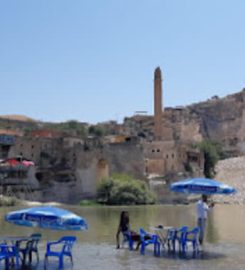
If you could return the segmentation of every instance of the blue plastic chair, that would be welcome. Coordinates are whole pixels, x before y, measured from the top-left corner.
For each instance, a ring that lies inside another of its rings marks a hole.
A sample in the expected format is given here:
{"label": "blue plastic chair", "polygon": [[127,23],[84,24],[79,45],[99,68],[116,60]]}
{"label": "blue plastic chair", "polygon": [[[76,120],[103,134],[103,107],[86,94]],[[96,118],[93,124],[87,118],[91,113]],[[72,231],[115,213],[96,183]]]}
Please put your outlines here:
{"label": "blue plastic chair", "polygon": [[198,242],[199,228],[197,227],[195,227],[191,230],[186,232],[185,236],[183,240],[183,251],[186,252],[188,248],[188,244],[189,242],[192,243],[193,251],[194,252],[198,252],[199,248],[199,240]]}
{"label": "blue plastic chair", "polygon": [[121,244],[128,243],[129,250],[133,250],[134,241],[133,240],[131,236],[131,232],[127,232],[123,233],[123,243]]}
{"label": "blue plastic chair", "polygon": [[31,239],[27,241],[24,242],[26,242],[24,247],[22,247],[22,241],[19,242],[19,246],[18,248],[19,252],[22,254],[22,262],[24,266],[26,263],[26,258],[28,255],[30,264],[32,261],[32,253],[36,253],[37,258],[37,262],[39,262],[38,244],[38,243],[41,238],[41,234],[37,233],[38,234],[33,234],[29,237],[31,237]]}
{"label": "blue plastic chair", "polygon": [[8,263],[9,256],[8,253],[8,249],[7,245],[3,244],[0,244],[0,262],[1,260],[5,260],[5,262],[6,266]]}
{"label": "blue plastic chair", "polygon": [[159,236],[155,234],[151,234],[147,232],[142,228],[140,228],[140,234],[141,244],[141,248],[140,252],[143,256],[145,253],[145,249],[147,245],[152,244],[154,245],[154,255],[156,256],[160,256],[160,242],[158,237]]}
{"label": "blue plastic chair", "polygon": [[[73,266],[72,248],[76,240],[76,237],[74,236],[64,236],[59,240],[55,242],[49,242],[47,243],[47,247],[45,255],[45,266],[47,262],[49,256],[58,257],[59,259],[59,269],[63,269],[64,261],[64,257],[67,256],[70,258],[72,264]],[[56,246],[58,245],[62,248],[58,251],[51,250],[51,247]]]}
{"label": "blue plastic chair", "polygon": [[171,250],[175,251],[175,247],[176,235],[177,229],[173,228],[171,229],[169,229],[167,235],[167,239],[166,239],[167,241],[168,251],[172,251]]}
{"label": "blue plastic chair", "polygon": [[13,245],[0,244],[0,261],[3,260],[5,260],[5,268],[8,268],[10,263],[10,259],[16,259],[15,268],[18,269],[19,269],[19,255],[17,247]]}
{"label": "blue plastic chair", "polygon": [[178,242],[179,248],[179,252],[180,252],[184,251],[184,247],[186,234],[188,230],[188,226],[183,226],[177,230],[176,233],[176,241]]}
{"label": "blue plastic chair", "polygon": [[176,250],[176,242],[178,242],[179,246],[179,251],[180,253],[183,249],[183,246],[185,235],[188,229],[188,227],[187,226],[183,226],[178,229],[177,228],[171,229],[168,231],[167,240],[168,246],[168,250],[171,251],[175,252]]}

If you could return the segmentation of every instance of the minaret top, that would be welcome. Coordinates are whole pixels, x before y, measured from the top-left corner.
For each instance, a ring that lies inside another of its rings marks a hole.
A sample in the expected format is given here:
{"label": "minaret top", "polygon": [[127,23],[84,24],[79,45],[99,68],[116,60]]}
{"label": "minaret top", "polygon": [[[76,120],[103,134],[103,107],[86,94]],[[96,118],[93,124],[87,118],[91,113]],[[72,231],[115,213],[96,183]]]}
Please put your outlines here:
{"label": "minaret top", "polygon": [[154,75],[154,79],[162,79],[161,71],[160,67],[157,67],[155,70]]}

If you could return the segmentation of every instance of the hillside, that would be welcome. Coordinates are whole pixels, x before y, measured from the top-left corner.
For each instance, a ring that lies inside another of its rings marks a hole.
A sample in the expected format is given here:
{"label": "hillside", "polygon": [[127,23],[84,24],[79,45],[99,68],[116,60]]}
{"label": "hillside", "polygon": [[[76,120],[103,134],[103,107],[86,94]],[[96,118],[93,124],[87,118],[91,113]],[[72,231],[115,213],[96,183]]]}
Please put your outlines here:
{"label": "hillside", "polygon": [[216,167],[216,173],[217,171],[216,179],[234,187],[237,189],[237,193],[231,196],[216,196],[214,200],[219,201],[231,203],[245,203],[245,156],[240,157],[232,158],[231,158],[219,161]]}
{"label": "hillside", "polygon": [[0,115],[0,118],[10,120],[16,121],[29,122],[35,122],[37,121],[33,119],[24,115],[20,115],[14,114],[12,115]]}

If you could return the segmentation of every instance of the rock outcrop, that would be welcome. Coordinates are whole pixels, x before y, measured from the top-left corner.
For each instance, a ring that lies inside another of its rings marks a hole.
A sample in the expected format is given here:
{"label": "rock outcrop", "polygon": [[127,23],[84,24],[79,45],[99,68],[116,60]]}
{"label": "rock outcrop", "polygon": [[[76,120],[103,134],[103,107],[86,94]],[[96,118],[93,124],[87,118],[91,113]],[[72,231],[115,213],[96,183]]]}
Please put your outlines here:
{"label": "rock outcrop", "polygon": [[224,183],[234,187],[237,191],[234,195],[228,196],[215,196],[215,201],[221,202],[234,203],[242,204],[245,203],[245,158],[244,156],[242,157],[230,158],[228,159],[219,161],[216,167],[216,171],[217,173],[215,178],[220,181]]}

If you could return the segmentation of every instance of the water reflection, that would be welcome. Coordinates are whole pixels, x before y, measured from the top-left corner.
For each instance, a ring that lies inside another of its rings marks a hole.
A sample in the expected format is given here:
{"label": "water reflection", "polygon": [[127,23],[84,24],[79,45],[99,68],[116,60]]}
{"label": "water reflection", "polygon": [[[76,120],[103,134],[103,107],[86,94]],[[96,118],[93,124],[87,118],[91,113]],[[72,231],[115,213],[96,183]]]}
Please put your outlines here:
{"label": "water reflection", "polygon": [[207,234],[206,240],[209,242],[213,243],[218,242],[219,238],[217,224],[215,224],[214,217],[215,213],[214,213],[213,209],[212,209],[209,214],[207,221],[207,231],[206,236]]}
{"label": "water reflection", "polygon": [[[130,215],[132,229],[136,230],[141,227],[147,229],[151,226],[161,224],[171,226],[180,226],[184,225],[191,226],[196,226],[195,205],[181,206],[166,205],[164,206],[116,207],[67,207],[72,211],[86,218],[89,225],[89,230],[85,232],[63,232],[47,230],[40,230],[37,228],[30,228],[15,226],[4,221],[4,216],[7,212],[15,210],[12,208],[0,208],[0,224],[1,228],[0,235],[27,235],[38,232],[42,232],[42,240],[40,243],[40,262],[37,268],[30,268],[38,270],[44,269],[44,264],[43,259],[47,241],[55,240],[66,234],[77,236],[78,241],[74,249],[74,270],[85,269],[106,269],[111,270],[130,269],[179,269],[183,270],[206,269],[243,269],[245,262],[245,234],[243,233],[245,220],[244,206],[216,205],[208,219],[205,249],[194,259],[191,251],[186,257],[182,257],[177,254],[169,254],[164,251],[159,259],[152,255],[152,250],[148,249],[145,256],[141,256],[138,252],[125,249],[116,250],[116,245],[115,236],[119,220],[121,210],[127,210]],[[48,269],[57,269],[58,262],[51,259]],[[65,269],[70,269],[69,259]]]}

